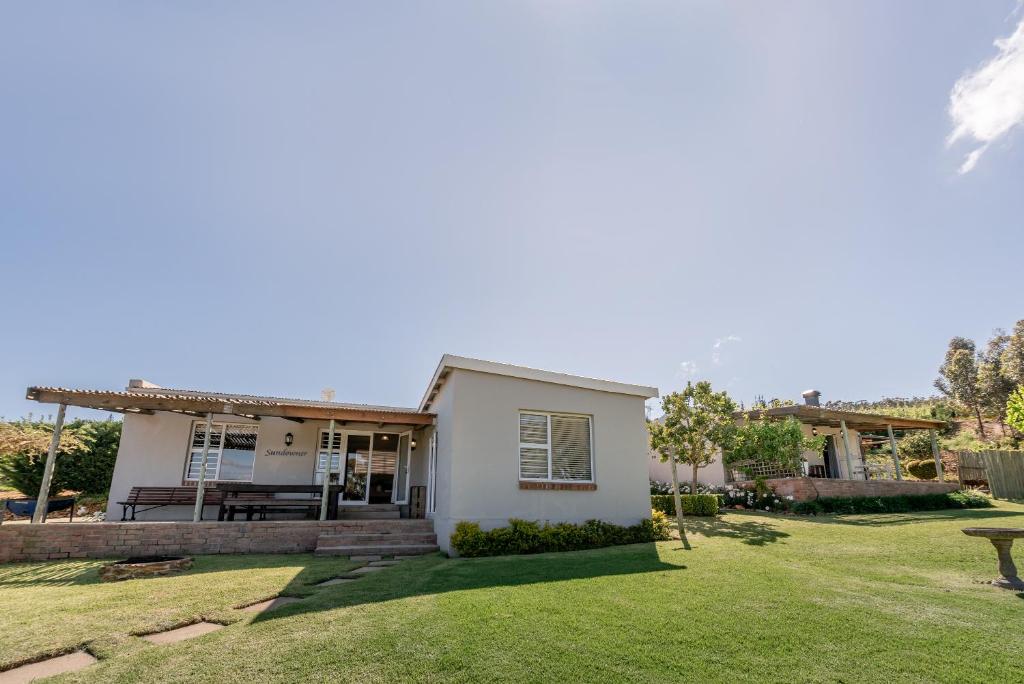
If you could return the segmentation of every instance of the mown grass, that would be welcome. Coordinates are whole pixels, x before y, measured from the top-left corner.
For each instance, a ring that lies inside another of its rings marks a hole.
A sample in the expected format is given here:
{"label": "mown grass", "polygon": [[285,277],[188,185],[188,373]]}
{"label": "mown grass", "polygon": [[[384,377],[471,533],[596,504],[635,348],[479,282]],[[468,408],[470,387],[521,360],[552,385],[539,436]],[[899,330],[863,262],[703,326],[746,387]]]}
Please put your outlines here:
{"label": "mown grass", "polygon": [[[1024,643],[1024,603],[1018,595],[983,583],[995,575],[995,554],[989,543],[959,533],[968,525],[1024,526],[1024,505],[1004,503],[993,509],[886,515],[798,517],[736,512],[716,519],[689,520],[693,551],[682,551],[675,542],[536,556],[449,560],[437,556],[410,561],[352,583],[313,591],[305,600],[190,641],[158,647],[127,637],[99,650],[101,662],[63,681],[235,682],[354,681],[721,681],[736,682],[1019,681]],[[2,649],[30,629],[43,630],[36,647],[58,638],[59,621],[27,615],[75,596],[73,583],[64,597],[46,596],[44,582],[34,606],[17,599],[9,610]],[[293,578],[316,573],[318,560],[307,556],[270,558]],[[118,622],[94,617],[93,632],[124,631]],[[214,573],[198,570],[179,579],[205,586]],[[235,559],[203,559],[203,563],[245,562]],[[0,585],[4,606],[14,596]],[[258,574],[249,564],[239,578]],[[38,573],[59,565],[33,565]],[[204,612],[201,601],[190,610]],[[150,608],[135,602],[136,612]]]}

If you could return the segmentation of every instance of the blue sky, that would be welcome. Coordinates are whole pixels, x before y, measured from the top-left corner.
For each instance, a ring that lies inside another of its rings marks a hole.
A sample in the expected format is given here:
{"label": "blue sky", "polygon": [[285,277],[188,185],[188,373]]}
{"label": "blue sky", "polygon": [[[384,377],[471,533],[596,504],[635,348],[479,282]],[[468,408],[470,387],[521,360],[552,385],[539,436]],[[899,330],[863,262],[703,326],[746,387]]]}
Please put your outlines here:
{"label": "blue sky", "polygon": [[166,386],[310,397],[334,387],[338,400],[404,405],[416,404],[442,352],[677,389],[690,377],[707,378],[747,403],[757,394],[794,398],[813,385],[828,399],[928,394],[947,341],[954,334],[979,339],[1023,316],[1021,289],[1024,82],[1017,2],[548,2],[269,3],[5,3],[0,10],[0,284],[4,297],[0,358],[0,415],[18,416],[41,407],[22,398],[31,383],[114,389],[139,376]]}

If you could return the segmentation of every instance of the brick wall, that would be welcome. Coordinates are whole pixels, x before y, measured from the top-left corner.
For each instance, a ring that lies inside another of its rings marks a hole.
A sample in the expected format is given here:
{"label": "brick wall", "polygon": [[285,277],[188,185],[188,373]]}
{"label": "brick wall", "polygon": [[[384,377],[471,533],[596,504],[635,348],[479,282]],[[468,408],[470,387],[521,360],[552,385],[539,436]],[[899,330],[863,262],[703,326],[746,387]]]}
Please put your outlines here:
{"label": "brick wall", "polygon": [[955,482],[946,482],[879,480],[849,480],[810,478],[768,479],[769,486],[780,496],[793,496],[796,501],[806,501],[828,497],[844,497],[867,496],[877,497],[926,494],[951,492],[959,489],[959,484]]}
{"label": "brick wall", "polygon": [[309,552],[315,549],[319,535],[358,531],[378,531],[382,522],[393,528],[406,521],[368,521],[329,521],[167,522],[66,523],[0,525],[0,563],[16,561],[74,558],[102,558],[153,555],[244,553],[294,553]]}

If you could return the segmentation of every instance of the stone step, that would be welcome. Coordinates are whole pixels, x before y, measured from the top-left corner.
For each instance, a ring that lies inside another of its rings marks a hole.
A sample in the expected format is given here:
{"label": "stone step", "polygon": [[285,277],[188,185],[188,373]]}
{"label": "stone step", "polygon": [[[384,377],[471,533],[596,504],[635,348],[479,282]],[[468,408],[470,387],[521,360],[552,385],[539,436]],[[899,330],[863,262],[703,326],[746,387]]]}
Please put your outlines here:
{"label": "stone step", "polygon": [[358,533],[348,534],[323,534],[319,536],[318,545],[325,546],[333,546],[344,545],[361,546],[379,544],[436,544],[436,534],[431,531],[415,532],[396,531],[394,532]]}
{"label": "stone step", "polygon": [[381,511],[369,510],[349,510],[343,511],[339,509],[338,518],[341,520],[376,520],[401,519],[400,511],[396,510],[392,511],[380,510]]}
{"label": "stone step", "polygon": [[383,520],[368,519],[364,520],[345,520],[331,521],[330,526],[324,525],[321,535],[371,533],[408,533],[433,532],[433,524],[431,520],[417,519],[387,519]]}
{"label": "stone step", "polygon": [[318,546],[314,553],[318,556],[340,556],[369,555],[390,556],[403,555],[407,556],[429,554],[439,550],[439,546],[435,544],[393,544],[391,545],[361,546],[345,545]]}
{"label": "stone step", "polygon": [[340,503],[338,507],[339,512],[358,511],[399,511],[401,507],[397,504],[350,504]]}

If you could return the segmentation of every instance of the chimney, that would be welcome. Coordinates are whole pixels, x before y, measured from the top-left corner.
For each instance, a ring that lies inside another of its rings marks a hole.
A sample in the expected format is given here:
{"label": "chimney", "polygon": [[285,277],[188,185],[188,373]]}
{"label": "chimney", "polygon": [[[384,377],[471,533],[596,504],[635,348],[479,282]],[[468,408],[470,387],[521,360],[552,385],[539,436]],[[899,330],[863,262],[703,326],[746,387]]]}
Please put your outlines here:
{"label": "chimney", "polygon": [[806,405],[815,407],[820,406],[820,400],[821,392],[817,390],[811,389],[802,393],[802,397],[803,397]]}
{"label": "chimney", "polygon": [[134,390],[147,389],[160,389],[160,386],[144,379],[130,379],[128,385],[129,390],[136,389]]}

